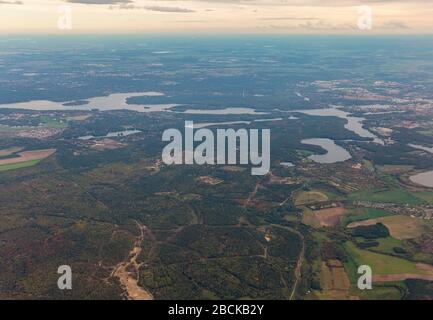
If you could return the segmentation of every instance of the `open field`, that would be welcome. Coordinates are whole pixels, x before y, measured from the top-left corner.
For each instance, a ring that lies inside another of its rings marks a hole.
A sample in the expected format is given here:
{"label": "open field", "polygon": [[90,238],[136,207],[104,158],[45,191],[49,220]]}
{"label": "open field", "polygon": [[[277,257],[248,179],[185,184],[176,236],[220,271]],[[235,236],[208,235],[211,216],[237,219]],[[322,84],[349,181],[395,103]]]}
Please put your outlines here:
{"label": "open field", "polygon": [[411,239],[420,237],[424,232],[431,230],[432,225],[429,224],[419,219],[401,215],[394,216],[384,217],[379,218],[360,221],[350,223],[347,227],[349,228],[353,228],[361,226],[373,225],[377,223],[381,223],[385,225],[389,230],[391,235],[395,238],[400,240],[407,239]]}
{"label": "open field", "polygon": [[53,117],[46,116],[42,116],[40,119],[41,121],[46,127],[58,129],[63,129],[67,127],[67,125],[66,121],[61,120],[52,118]]}
{"label": "open field", "polygon": [[9,148],[0,150],[0,157],[5,157],[13,154],[18,152],[22,150],[22,148],[18,147],[13,147]]}
{"label": "open field", "polygon": [[377,166],[380,172],[395,174],[398,173],[404,173],[409,171],[413,169],[413,166],[405,165],[386,165],[382,166]]}
{"label": "open field", "polygon": [[373,286],[373,290],[359,290],[358,288],[354,289],[352,286],[354,293],[358,294],[359,298],[363,300],[399,300],[402,298],[404,289],[399,289],[398,283],[390,282],[380,283],[376,282]]}
{"label": "open field", "polygon": [[321,288],[322,289],[318,296],[321,299],[355,299],[356,297],[349,295],[350,281],[342,263],[338,260],[330,260],[321,263],[321,274],[320,278]]}
{"label": "open field", "polygon": [[322,226],[316,216],[314,211],[306,207],[303,207],[302,210],[303,211],[302,216],[302,222],[305,224],[315,228],[319,228]]}
{"label": "open field", "polygon": [[91,117],[91,114],[84,114],[86,115],[71,116],[66,118],[67,121],[82,121],[86,120]]}
{"label": "open field", "polygon": [[46,150],[41,150],[21,152],[19,153],[19,157],[9,158],[4,159],[0,160],[0,172],[30,167],[34,166],[44,159],[50,156],[57,151],[54,149],[48,149]]}
{"label": "open field", "polygon": [[14,164],[31,161],[36,160],[41,160],[46,158],[50,156],[56,152],[56,150],[54,149],[45,149],[47,150],[43,150],[27,151],[18,153],[19,157],[4,159],[0,160],[0,166]]}
{"label": "open field", "polygon": [[405,190],[401,189],[378,190],[372,189],[373,190],[361,191],[349,194],[348,199],[354,201],[362,201],[379,202],[396,203],[419,204],[426,203],[421,199],[416,197],[411,193]]}
{"label": "open field", "polygon": [[30,167],[37,165],[40,161],[41,160],[31,160],[29,161],[16,163],[10,164],[0,165],[0,172],[1,172],[18,169]]}
{"label": "open field", "polygon": [[433,279],[433,266],[413,262],[403,259],[360,249],[356,247],[353,243],[346,242],[344,246],[347,252],[354,261],[357,266],[362,265],[367,265],[371,267],[373,272],[373,279],[376,281],[392,281],[408,279]]}
{"label": "open field", "polygon": [[417,193],[413,193],[416,197],[421,199],[429,203],[429,204],[433,204],[433,192],[415,192]]}
{"label": "open field", "polygon": [[321,202],[328,201],[329,199],[327,195],[319,191],[304,191],[297,193],[295,196],[295,205],[299,206]]}
{"label": "open field", "polygon": [[321,226],[326,227],[333,227],[337,226],[340,222],[341,218],[345,215],[347,211],[345,208],[341,207],[336,207],[338,208],[333,208],[318,210],[314,212],[316,218],[319,222]]}
{"label": "open field", "polygon": [[409,279],[420,279],[424,280],[433,281],[433,266],[421,263],[417,263],[416,266],[419,270],[421,270],[425,272],[425,274],[411,273],[392,274],[386,275],[373,275],[373,281],[382,282],[397,281],[401,281]]}
{"label": "open field", "polygon": [[395,255],[396,253],[393,248],[401,248],[405,249],[405,245],[403,241],[401,240],[396,239],[392,237],[388,237],[386,238],[382,238],[375,240],[380,244],[376,247],[374,247],[369,250],[373,251],[386,254],[391,254]]}
{"label": "open field", "polygon": [[392,216],[392,214],[386,211],[381,209],[371,208],[357,208],[349,210],[348,214],[342,218],[342,225],[345,226],[353,222],[366,220],[389,216]]}

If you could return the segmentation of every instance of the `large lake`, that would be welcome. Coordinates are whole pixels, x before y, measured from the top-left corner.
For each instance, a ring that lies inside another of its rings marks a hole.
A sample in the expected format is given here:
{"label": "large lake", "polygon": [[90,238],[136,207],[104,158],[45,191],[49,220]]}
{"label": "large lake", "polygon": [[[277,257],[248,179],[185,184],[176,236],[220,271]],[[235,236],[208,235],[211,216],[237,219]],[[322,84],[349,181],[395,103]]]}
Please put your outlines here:
{"label": "large lake", "polygon": [[165,111],[176,106],[175,104],[146,105],[128,104],[127,99],[129,98],[145,96],[162,96],[165,94],[158,92],[133,92],[129,93],[116,93],[105,96],[95,97],[78,101],[73,101],[59,102],[44,100],[37,100],[26,102],[7,104],[0,104],[0,108],[22,109],[35,110],[81,110],[85,111],[95,109],[103,111],[126,109],[141,112]]}
{"label": "large lake", "polygon": [[366,118],[356,117],[350,116],[350,113],[344,111],[334,107],[334,108],[319,109],[299,110],[294,111],[301,113],[314,116],[331,116],[340,118],[348,120],[345,126],[346,129],[355,133],[359,136],[365,138],[372,138],[374,142],[383,145],[384,141],[363,127],[363,122]]}
{"label": "large lake", "polygon": [[[163,96],[165,93],[149,91],[149,92],[116,93],[105,96],[95,97],[78,101],[73,101],[59,102],[44,100],[37,100],[26,102],[7,104],[0,104],[0,108],[37,110],[41,111],[48,110],[79,110],[86,111],[94,109],[97,109],[101,111],[120,110],[130,110],[140,112],[168,112],[179,104],[128,104],[127,100],[134,97],[153,96]],[[192,114],[225,115],[262,115],[267,113],[262,112],[258,112],[251,108],[227,108],[223,109],[189,109],[181,113]]]}
{"label": "large lake", "polygon": [[205,123],[207,122],[199,123],[194,123],[194,128],[197,129],[210,127],[215,126],[235,125],[243,124],[248,125],[249,125],[255,122],[269,122],[280,121],[284,119],[282,118],[275,118],[271,119],[258,119],[250,121],[235,121],[221,122]]}
{"label": "large lake", "polygon": [[322,155],[312,155],[308,158],[318,163],[326,164],[330,164],[345,161],[351,158],[350,154],[347,150],[336,144],[333,140],[324,138],[315,138],[311,139],[305,139],[300,142],[306,144],[319,146],[328,152]]}
{"label": "large lake", "polygon": [[224,109],[189,109],[181,113],[189,114],[208,115],[261,115],[268,114],[263,112],[258,112],[251,108],[226,108]]}

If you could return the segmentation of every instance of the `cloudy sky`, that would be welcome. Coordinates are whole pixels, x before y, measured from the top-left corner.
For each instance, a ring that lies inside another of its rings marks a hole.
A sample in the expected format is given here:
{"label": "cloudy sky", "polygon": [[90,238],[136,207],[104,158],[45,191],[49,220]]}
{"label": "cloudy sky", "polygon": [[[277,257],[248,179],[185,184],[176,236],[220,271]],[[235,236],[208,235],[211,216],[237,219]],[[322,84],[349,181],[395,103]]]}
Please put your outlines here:
{"label": "cloudy sky", "polygon": [[[433,33],[433,0],[170,0],[0,0],[0,34],[23,33],[145,33],[160,32],[229,33],[320,33],[365,34],[371,33],[380,34],[387,33],[400,34]],[[369,22],[369,9],[361,6],[368,6],[372,11],[371,28]]]}

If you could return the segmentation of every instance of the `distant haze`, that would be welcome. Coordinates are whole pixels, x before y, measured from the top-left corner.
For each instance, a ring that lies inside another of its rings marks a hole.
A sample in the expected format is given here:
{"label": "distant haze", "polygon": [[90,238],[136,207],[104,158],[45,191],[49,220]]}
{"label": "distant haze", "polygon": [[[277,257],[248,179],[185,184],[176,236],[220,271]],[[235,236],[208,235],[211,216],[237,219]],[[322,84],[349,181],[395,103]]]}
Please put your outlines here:
{"label": "distant haze", "polygon": [[[433,0],[322,0],[197,0],[193,1],[175,0],[170,1],[160,0],[149,1],[143,0],[11,0],[0,0],[0,33],[6,34],[15,33],[127,33],[177,32],[200,33],[275,33],[354,34],[412,34],[433,32]],[[362,5],[369,5],[373,11],[373,25],[371,30],[359,30],[358,25],[359,14],[357,8]],[[72,30],[58,30],[58,20],[61,15],[58,11],[60,6],[66,5],[72,7]]]}

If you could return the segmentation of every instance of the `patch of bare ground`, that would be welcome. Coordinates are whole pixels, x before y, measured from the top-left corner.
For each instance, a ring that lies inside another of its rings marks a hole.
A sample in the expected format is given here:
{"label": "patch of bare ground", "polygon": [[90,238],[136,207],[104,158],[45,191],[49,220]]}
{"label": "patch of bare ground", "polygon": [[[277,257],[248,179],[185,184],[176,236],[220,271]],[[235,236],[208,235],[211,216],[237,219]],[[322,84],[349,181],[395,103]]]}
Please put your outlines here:
{"label": "patch of bare ground", "polygon": [[197,181],[201,183],[214,186],[215,185],[217,185],[223,182],[224,181],[210,176],[202,176],[197,178],[196,177],[196,182]]}
{"label": "patch of bare ground", "polygon": [[11,164],[19,163],[24,162],[35,160],[41,160],[46,158],[50,156],[56,152],[56,149],[47,149],[43,150],[27,151],[18,153],[18,157],[11,158],[5,159],[0,160],[0,165]]}
{"label": "patch of bare ground", "polygon": [[222,170],[230,172],[241,172],[247,169],[245,169],[245,168],[237,166],[224,166],[223,168],[222,166]]}
{"label": "patch of bare ground", "polygon": [[90,143],[90,148],[91,148],[98,151],[119,149],[126,146],[126,144],[112,139],[103,139],[99,140],[92,140]]}
{"label": "patch of bare ground", "polygon": [[285,185],[295,184],[297,181],[294,179],[290,177],[282,177],[276,176],[271,173],[270,175],[269,173],[269,178],[268,183],[273,184],[287,184]]}
{"label": "patch of bare ground", "polygon": [[341,207],[337,207],[335,208],[331,208],[318,210],[314,212],[316,218],[319,222],[322,227],[333,227],[337,226],[340,222],[341,218],[345,215],[347,211],[345,208]]}
{"label": "patch of bare ground", "polygon": [[122,262],[117,265],[111,273],[111,277],[115,277],[118,278],[124,291],[126,298],[130,300],[153,300],[152,294],[139,285],[139,271],[140,265],[137,260],[142,250],[141,244],[144,240],[146,227],[140,223],[136,222],[140,230],[140,234],[135,243],[130,253],[128,261]]}
{"label": "patch of bare ground", "polygon": [[153,173],[154,174],[159,172],[160,171],[163,164],[163,163],[161,159],[157,159],[153,164],[146,166],[146,169],[152,171]]}

